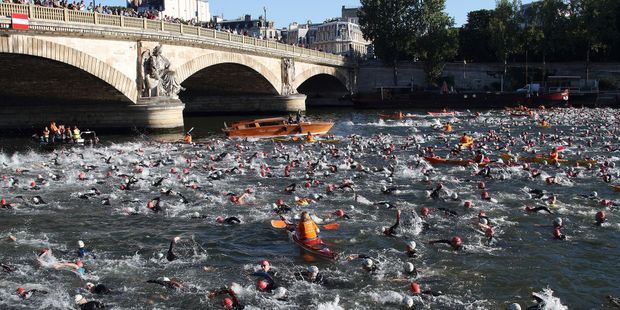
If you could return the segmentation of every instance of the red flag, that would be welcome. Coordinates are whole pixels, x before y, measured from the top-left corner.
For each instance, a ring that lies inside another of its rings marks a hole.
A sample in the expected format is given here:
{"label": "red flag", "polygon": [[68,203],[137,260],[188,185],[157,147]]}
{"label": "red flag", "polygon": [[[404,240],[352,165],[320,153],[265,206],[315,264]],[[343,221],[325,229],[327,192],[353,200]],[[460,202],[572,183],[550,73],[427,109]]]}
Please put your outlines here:
{"label": "red flag", "polygon": [[29,18],[27,14],[22,14],[12,13],[11,16],[12,29],[17,29],[28,30],[29,28]]}

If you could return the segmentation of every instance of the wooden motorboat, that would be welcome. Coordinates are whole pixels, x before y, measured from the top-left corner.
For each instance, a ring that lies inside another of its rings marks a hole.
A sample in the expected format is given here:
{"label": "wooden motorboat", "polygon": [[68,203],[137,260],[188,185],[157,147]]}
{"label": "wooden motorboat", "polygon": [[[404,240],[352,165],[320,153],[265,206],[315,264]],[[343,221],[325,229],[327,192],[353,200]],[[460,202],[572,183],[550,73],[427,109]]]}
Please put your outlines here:
{"label": "wooden motorboat", "polygon": [[297,123],[289,123],[287,118],[281,117],[274,117],[276,118],[271,118],[248,120],[240,121],[233,123],[229,126],[225,123],[225,127],[223,130],[227,137],[238,137],[269,137],[296,136],[307,135],[309,131],[313,135],[322,135],[327,133],[332,128],[333,124],[332,122],[308,122],[304,121]]}

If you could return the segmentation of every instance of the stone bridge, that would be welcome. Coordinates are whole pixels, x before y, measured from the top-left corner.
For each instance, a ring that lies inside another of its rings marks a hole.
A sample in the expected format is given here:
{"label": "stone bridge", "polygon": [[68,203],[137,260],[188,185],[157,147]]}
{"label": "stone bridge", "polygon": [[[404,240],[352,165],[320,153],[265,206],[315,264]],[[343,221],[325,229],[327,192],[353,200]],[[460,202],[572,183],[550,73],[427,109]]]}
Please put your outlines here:
{"label": "stone bridge", "polygon": [[[341,56],[204,28],[158,21],[27,5],[0,4],[0,114],[5,121],[0,127],[16,127],[39,126],[53,119],[67,123],[106,128],[129,128],[171,129],[183,127],[183,113],[240,112],[276,112],[305,110],[305,93],[333,92],[347,94],[355,88],[354,68]],[[149,97],[143,89],[144,57],[158,45],[162,46],[162,54],[170,63],[170,69],[175,72],[176,79],[186,90],[179,94],[180,101]],[[29,30],[13,29],[11,17],[15,13],[29,15]]]}

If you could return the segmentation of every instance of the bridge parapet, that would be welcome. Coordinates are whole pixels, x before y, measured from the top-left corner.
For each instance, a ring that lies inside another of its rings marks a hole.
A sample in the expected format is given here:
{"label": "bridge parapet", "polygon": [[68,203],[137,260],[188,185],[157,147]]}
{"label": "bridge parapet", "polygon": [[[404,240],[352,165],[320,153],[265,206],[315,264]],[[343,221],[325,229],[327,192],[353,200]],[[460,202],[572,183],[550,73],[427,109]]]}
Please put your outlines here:
{"label": "bridge parapet", "polygon": [[[339,66],[349,66],[347,60],[342,56],[280,43],[200,27],[154,20],[71,10],[30,5],[4,3],[0,5],[0,16],[9,16],[14,13],[24,14],[28,15],[31,21],[30,28],[34,30],[66,32],[98,33],[109,36],[115,34],[119,36],[128,35],[134,36],[138,35],[158,39],[166,38],[172,40],[194,44],[199,43],[238,49],[255,53],[263,53],[279,57],[295,58],[303,61],[320,64]],[[0,19],[0,28],[6,28],[11,19]]]}

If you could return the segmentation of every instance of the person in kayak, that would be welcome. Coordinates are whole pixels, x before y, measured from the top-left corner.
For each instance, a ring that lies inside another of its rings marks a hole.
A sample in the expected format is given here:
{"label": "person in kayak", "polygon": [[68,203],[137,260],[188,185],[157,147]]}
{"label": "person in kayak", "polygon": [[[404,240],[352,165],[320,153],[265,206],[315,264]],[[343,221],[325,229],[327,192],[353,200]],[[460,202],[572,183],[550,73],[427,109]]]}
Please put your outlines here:
{"label": "person in kayak", "polygon": [[169,289],[175,289],[179,290],[184,289],[186,288],[184,284],[177,280],[172,280],[167,277],[161,277],[163,278],[152,280],[147,280],[146,283],[148,283],[157,284],[165,287]]}
{"label": "person in kayak", "polygon": [[93,258],[94,259],[96,259],[96,256],[92,250],[88,248],[85,248],[85,244],[82,240],[78,240],[78,245],[77,256],[80,258],[85,258],[89,256]]}
{"label": "person in kayak", "polygon": [[104,304],[100,302],[95,300],[91,301],[86,300],[82,295],[78,294],[79,295],[75,295],[74,299],[80,310],[89,310],[105,308]]}
{"label": "person in kayak", "polygon": [[470,135],[469,137],[465,131],[460,139],[460,143],[463,145],[465,145],[473,143],[473,139]]}
{"label": "person in kayak", "polygon": [[87,291],[93,294],[111,294],[112,292],[110,289],[103,284],[100,284],[102,283],[96,285],[90,282],[89,282],[87,283],[86,283],[85,287]]}
{"label": "person in kayak", "polygon": [[463,248],[462,241],[460,237],[459,236],[455,236],[450,239],[451,240],[445,239],[435,240],[429,241],[429,245],[430,243],[431,245],[440,243],[443,244],[447,244],[451,246],[453,250],[462,250]]}
{"label": "person in kayak", "polygon": [[307,211],[303,211],[300,216],[300,220],[297,226],[296,232],[299,239],[302,242],[315,240],[318,236],[320,230],[315,222],[311,218]]}
{"label": "person in kayak", "polygon": [[32,297],[33,295],[38,294],[46,294],[49,292],[42,290],[34,289],[30,290],[26,290],[26,289],[22,287],[18,287],[16,290],[16,294],[21,298],[24,299],[28,299]]}
{"label": "person in kayak", "polygon": [[555,164],[559,163],[559,154],[558,149],[554,147],[551,151],[549,155],[549,160],[550,164]]}
{"label": "person in kayak", "polygon": [[310,131],[308,131],[306,136],[305,138],[307,142],[315,142],[315,141],[314,137]]}
{"label": "person in kayak", "polygon": [[397,210],[396,215],[396,220],[395,224],[388,228],[389,227],[384,227],[382,233],[387,236],[396,237],[397,235],[397,231],[396,231],[400,225],[401,210]]}
{"label": "person in kayak", "polygon": [[241,310],[245,308],[239,301],[233,288],[234,283],[229,287],[224,287],[217,289],[210,290],[207,296],[210,300],[214,298],[221,295],[229,295],[226,297],[222,300],[222,305],[225,309],[232,310]]}

